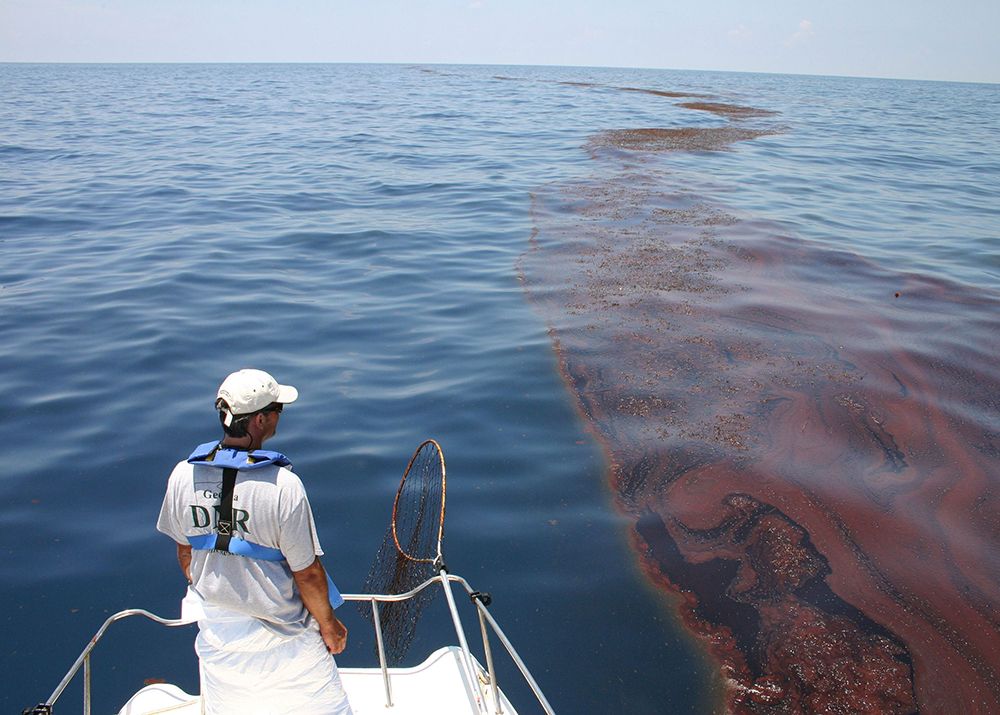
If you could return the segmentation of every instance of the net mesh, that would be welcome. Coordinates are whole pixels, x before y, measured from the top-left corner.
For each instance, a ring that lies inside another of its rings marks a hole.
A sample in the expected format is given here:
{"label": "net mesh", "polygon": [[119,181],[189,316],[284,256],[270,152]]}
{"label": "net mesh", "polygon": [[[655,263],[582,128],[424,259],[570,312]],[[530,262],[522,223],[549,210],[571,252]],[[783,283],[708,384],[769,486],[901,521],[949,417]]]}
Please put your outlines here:
{"label": "net mesh", "polygon": [[[418,447],[406,468],[395,498],[391,521],[364,585],[365,593],[394,595],[407,592],[435,575],[442,564],[441,544],[444,524],[446,480],[444,457],[439,445],[433,440],[427,440]],[[389,665],[400,665],[414,637],[419,616],[434,594],[434,589],[427,589],[407,601],[379,603],[386,655]],[[372,611],[365,605],[362,612],[367,618],[372,619]]]}

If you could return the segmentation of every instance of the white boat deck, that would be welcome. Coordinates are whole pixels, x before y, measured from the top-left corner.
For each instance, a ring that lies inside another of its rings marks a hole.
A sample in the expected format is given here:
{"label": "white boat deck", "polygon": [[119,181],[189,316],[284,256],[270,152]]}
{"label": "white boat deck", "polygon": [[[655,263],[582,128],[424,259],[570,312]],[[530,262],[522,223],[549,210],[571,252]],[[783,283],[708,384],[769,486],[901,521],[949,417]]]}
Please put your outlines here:
{"label": "white boat deck", "polygon": [[[413,667],[388,669],[392,696],[392,707],[387,707],[382,671],[377,668],[343,668],[339,671],[355,715],[468,715],[484,712],[476,703],[476,688],[468,683],[462,663],[462,650],[456,646],[447,646],[435,651],[421,664]],[[201,715],[200,696],[188,694],[172,684],[153,684],[143,688],[120,710],[118,715]],[[497,712],[485,670],[476,662],[479,677],[485,693],[485,711],[492,713]],[[500,691],[501,711],[504,715],[516,715],[516,711]]]}
{"label": "white boat deck", "polygon": [[[376,668],[342,668],[340,673],[355,715],[391,714],[396,715],[422,715],[439,712],[443,715],[475,713],[482,712],[476,703],[478,689],[468,683],[462,664],[462,650],[456,646],[446,646],[432,653],[422,664],[409,668],[392,668],[388,669],[391,685],[393,707],[387,709],[381,670]],[[488,686],[488,676],[480,664],[475,662],[485,698],[486,711],[496,712],[492,698],[492,691]],[[510,715],[517,714],[502,692],[498,691],[501,702],[501,712]]]}

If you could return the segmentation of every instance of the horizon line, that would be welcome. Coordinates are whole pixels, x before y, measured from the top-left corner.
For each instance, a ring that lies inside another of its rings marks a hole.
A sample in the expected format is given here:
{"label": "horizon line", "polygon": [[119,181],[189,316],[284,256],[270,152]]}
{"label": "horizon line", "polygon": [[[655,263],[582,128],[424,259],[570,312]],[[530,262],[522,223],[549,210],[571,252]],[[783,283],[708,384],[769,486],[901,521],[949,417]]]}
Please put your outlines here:
{"label": "horizon line", "polygon": [[749,70],[646,67],[626,65],[568,65],[553,63],[527,64],[491,62],[481,63],[468,62],[372,61],[325,60],[14,60],[0,59],[0,65],[371,65],[477,67],[535,67],[577,69],[608,69],[677,72],[747,74],[840,79],[859,79],[966,84],[999,85],[1000,80],[971,80],[848,74],[821,74],[802,72],[788,72]]}

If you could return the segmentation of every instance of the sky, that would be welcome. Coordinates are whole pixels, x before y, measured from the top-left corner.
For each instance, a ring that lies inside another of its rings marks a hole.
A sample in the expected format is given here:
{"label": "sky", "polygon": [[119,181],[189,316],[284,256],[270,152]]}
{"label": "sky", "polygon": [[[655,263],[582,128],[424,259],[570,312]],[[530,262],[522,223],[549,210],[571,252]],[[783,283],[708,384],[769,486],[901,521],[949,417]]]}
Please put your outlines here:
{"label": "sky", "polygon": [[1000,0],[695,0],[683,3],[665,0],[0,0],[0,62],[364,62],[638,67],[901,78],[1000,83]]}

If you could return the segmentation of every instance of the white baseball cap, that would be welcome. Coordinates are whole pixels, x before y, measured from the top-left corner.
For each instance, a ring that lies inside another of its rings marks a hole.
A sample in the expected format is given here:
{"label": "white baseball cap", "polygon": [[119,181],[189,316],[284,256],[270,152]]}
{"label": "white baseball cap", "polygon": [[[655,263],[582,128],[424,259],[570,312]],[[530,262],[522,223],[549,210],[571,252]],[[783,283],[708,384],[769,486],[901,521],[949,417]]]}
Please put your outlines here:
{"label": "white baseball cap", "polygon": [[255,369],[242,369],[227,376],[218,389],[217,400],[223,400],[226,405],[219,408],[227,412],[224,423],[229,427],[234,417],[257,412],[272,403],[289,404],[298,398],[298,390],[292,386],[279,384],[269,373]]}

